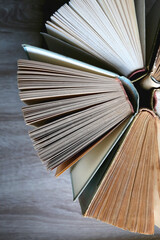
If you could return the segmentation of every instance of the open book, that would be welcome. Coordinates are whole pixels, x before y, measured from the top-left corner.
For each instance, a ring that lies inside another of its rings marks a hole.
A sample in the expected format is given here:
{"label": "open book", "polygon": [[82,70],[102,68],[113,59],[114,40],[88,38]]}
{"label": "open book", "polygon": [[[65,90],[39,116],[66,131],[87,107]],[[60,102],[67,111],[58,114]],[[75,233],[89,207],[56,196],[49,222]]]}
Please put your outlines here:
{"label": "open book", "polygon": [[160,121],[159,117],[160,95],[160,79],[159,75],[160,63],[159,45],[160,1],[155,1],[151,4],[144,0],[121,0],[108,0],[78,1],[72,0],[57,11],[46,24],[47,33],[42,33],[49,49],[47,50],[24,44],[24,49],[27,53],[29,60],[18,60],[18,84],[21,100],[28,106],[22,107],[26,124],[35,126],[29,133],[39,156],[43,163],[51,170],[57,167],[56,176],[60,175],[70,167],[74,200],[79,199],[83,215],[95,218],[124,229],[145,234],[154,234],[154,225],[160,226],[160,185],[159,181],[160,167],[159,161],[160,155]]}

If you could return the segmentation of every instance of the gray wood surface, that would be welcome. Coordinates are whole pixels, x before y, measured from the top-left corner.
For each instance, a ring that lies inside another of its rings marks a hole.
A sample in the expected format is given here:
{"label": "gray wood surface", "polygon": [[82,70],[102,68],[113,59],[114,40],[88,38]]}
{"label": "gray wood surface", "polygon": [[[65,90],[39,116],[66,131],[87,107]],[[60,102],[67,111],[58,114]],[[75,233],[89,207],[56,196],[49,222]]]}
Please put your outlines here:
{"label": "gray wood surface", "polygon": [[155,228],[155,236],[146,236],[127,232],[95,220],[82,217],[78,202],[72,202],[72,196],[70,179],[68,173],[63,174],[60,178],[56,179],[53,172],[47,172],[45,168],[41,163],[36,154],[27,133],[28,129],[24,123],[21,111],[22,104],[19,99],[17,87],[16,72],[16,65],[17,59],[26,57],[21,47],[22,42],[38,46],[42,45],[39,33],[44,24],[44,17],[46,18],[48,14],[44,10],[49,12],[54,1],[34,0],[0,0],[0,99],[0,149],[1,147],[0,157],[0,239],[13,239],[17,240],[30,239],[36,240],[46,239],[69,240],[67,239],[96,240],[101,239],[105,240],[124,239],[160,239],[160,230]]}

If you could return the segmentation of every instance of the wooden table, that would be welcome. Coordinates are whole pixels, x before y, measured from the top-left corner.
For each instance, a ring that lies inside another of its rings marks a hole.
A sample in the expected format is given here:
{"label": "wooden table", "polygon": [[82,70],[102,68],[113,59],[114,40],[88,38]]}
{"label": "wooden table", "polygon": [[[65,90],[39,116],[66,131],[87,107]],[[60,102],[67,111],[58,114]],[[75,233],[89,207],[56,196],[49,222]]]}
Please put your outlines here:
{"label": "wooden table", "polygon": [[69,239],[84,240],[96,240],[133,239],[160,239],[160,230],[155,227],[155,236],[145,236],[124,231],[93,219],[83,218],[81,212],[78,202],[73,202],[69,173],[63,174],[60,178],[56,179],[53,172],[47,172],[45,168],[41,163],[34,150],[30,139],[27,133],[28,129],[25,125],[21,111],[22,104],[19,99],[17,87],[16,73],[17,69],[16,65],[19,58],[27,58],[21,47],[22,42],[23,43],[39,46],[43,43],[39,33],[44,25],[45,19],[49,19],[49,17],[56,7],[65,1],[23,0],[10,0],[4,1],[0,0],[0,95],[1,99],[0,104],[0,143],[1,149],[0,160],[0,239],[6,240],[41,239],[65,240]]}

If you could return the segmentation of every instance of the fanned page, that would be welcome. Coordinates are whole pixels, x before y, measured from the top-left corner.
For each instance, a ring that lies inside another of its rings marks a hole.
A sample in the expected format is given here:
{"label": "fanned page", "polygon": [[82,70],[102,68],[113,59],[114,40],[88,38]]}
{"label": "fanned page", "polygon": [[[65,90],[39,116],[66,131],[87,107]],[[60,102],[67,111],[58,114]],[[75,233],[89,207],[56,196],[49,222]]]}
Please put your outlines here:
{"label": "fanned page", "polygon": [[160,220],[159,222],[160,218],[160,120],[158,117],[157,120],[157,138],[158,146],[159,158],[157,159],[158,161],[156,162],[155,173],[155,179],[154,196],[154,219],[155,225],[159,227],[160,229]]}
{"label": "fanned page", "polygon": [[[84,190],[86,188],[94,189],[97,184],[93,187],[92,183],[91,185],[90,186],[90,181],[92,182],[92,178],[94,178],[97,173],[98,172],[102,173],[105,169],[105,165],[110,163],[111,157],[117,150],[117,146],[121,145],[122,140],[125,135],[126,131],[133,120],[135,116],[139,110],[139,97],[138,93],[130,81],[124,77],[119,77],[132,103],[132,105],[134,109],[134,114],[131,118],[127,118],[126,120],[119,124],[119,126],[107,135],[104,139],[94,146],[90,150],[84,157],[80,159],[80,161],[71,168],[71,177],[73,193],[73,199],[76,200]],[[66,164],[64,163],[57,168],[56,176],[62,173],[66,168]],[[72,165],[67,165],[70,166]]]}
{"label": "fanned page", "polygon": [[87,0],[71,0],[68,5],[64,5],[51,17],[51,21],[47,21],[46,27],[49,34],[62,39],[79,47],[112,66],[124,75],[128,75],[132,72],[136,70],[144,67],[144,57],[142,51],[137,20],[134,2],[134,0],[125,0],[121,1],[117,0],[95,0],[91,1]]}
{"label": "fanned page", "polygon": [[109,77],[69,68],[51,64],[43,63],[37,61],[25,60],[19,60],[18,65],[18,83],[20,91],[20,99],[29,105],[23,108],[24,116],[27,124],[35,125],[37,128],[31,131],[30,135],[34,143],[35,148],[38,152],[41,159],[46,164],[48,169],[53,169],[61,163],[70,159],[74,160],[95,142],[97,141],[114,128],[122,121],[133,113],[133,109],[128,99],[124,89],[119,79],[114,77]]}
{"label": "fanned page", "polygon": [[[46,33],[41,33],[44,38],[49,50],[71,58],[79,60],[92,65],[95,66],[105,69],[108,69],[108,65],[103,61],[102,61],[89,53],[86,52],[80,48],[77,47],[71,44],[56,37],[50,35]],[[114,72],[116,72],[115,68],[111,70]]]}
{"label": "fanned page", "polygon": [[[76,161],[70,160],[67,161],[58,166],[56,173],[56,176],[58,176],[74,164],[85,155],[85,159],[87,159],[87,161],[90,161],[90,150],[91,152],[92,148],[95,153],[94,149],[98,143],[98,149],[105,145],[104,142],[108,143],[106,146],[106,151],[105,158],[109,153],[109,152],[113,150],[114,152],[113,148],[115,148],[115,145],[120,144],[116,141],[119,141],[123,134],[125,130],[132,121],[134,117],[137,113],[139,110],[139,96],[134,86],[127,78],[118,76],[120,77],[117,78],[119,78],[124,87],[128,97],[129,97],[130,101],[132,104],[134,112],[134,114],[132,117],[127,120],[125,120],[126,124],[123,121],[114,131],[110,132],[110,136],[105,136],[95,143],[88,149],[80,156],[77,159],[76,157]],[[91,166],[90,168],[91,172],[93,169],[94,167],[94,163],[93,165],[93,168]],[[97,158],[96,163],[99,158],[99,161],[100,161],[100,157],[97,156]],[[99,167],[99,166],[94,170],[96,170],[96,172]],[[72,185],[74,185],[74,181],[72,181]],[[102,160],[100,164],[102,163],[104,159],[101,159]],[[84,160],[80,160],[80,162],[82,161]],[[86,185],[88,181],[86,181]],[[89,170],[88,173],[90,172]],[[80,193],[77,195],[78,196]],[[74,198],[75,200],[75,195]],[[111,139],[111,143],[110,141]]]}
{"label": "fanned page", "polygon": [[[85,216],[97,218],[98,219],[121,228],[126,229],[133,232],[137,232],[145,234],[154,234],[154,202],[155,188],[154,190],[155,182],[155,167],[159,160],[159,153],[157,141],[157,120],[153,112],[146,110],[142,110],[136,117],[123,142],[115,156],[111,164],[100,183],[98,189],[84,213]],[[85,197],[88,193],[83,192],[80,198],[80,202],[83,210],[85,203]]]}

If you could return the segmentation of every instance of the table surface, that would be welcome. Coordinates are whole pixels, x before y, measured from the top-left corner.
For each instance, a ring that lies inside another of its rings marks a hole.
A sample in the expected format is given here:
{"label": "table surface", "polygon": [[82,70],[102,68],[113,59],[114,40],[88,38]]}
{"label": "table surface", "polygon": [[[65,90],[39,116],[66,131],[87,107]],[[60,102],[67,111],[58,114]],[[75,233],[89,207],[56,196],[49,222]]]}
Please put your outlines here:
{"label": "table surface", "polygon": [[47,172],[45,168],[41,163],[34,150],[30,139],[27,133],[28,129],[25,125],[21,111],[22,104],[19,99],[17,87],[16,73],[17,69],[17,59],[22,58],[27,58],[21,47],[22,42],[37,46],[41,46],[42,40],[39,33],[44,27],[44,23],[54,10],[56,2],[60,5],[65,1],[24,0],[20,1],[16,0],[10,0],[4,1],[0,0],[0,95],[1,99],[0,104],[0,143],[1,149],[0,160],[0,239],[13,239],[17,240],[30,239],[59,239],[69,239],[94,240],[107,239],[111,240],[118,239],[160,239],[160,230],[155,226],[155,235],[151,236],[147,236],[131,233],[106,224],[96,220],[82,217],[79,202],[72,202],[72,195],[70,178],[68,172],[57,179],[54,176],[54,172]]}

